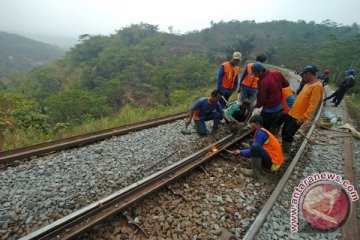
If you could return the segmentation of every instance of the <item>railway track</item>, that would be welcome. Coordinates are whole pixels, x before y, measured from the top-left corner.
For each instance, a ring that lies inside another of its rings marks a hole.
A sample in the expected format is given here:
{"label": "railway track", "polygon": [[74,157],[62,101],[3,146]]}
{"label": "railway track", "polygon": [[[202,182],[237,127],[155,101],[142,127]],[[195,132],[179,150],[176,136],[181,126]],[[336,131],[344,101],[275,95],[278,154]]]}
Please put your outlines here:
{"label": "railway track", "polygon": [[[85,146],[83,140],[71,147],[65,144],[67,148],[60,151],[50,150],[50,152],[38,154],[37,148],[30,159],[18,160],[13,159],[9,161],[5,168],[0,169],[0,237],[4,239],[17,239],[72,213],[88,205],[162,169],[217,140],[226,135],[222,128],[216,136],[202,138],[198,141],[199,137],[195,134],[183,136],[180,131],[184,126],[184,122],[178,119],[186,115],[178,114],[177,115],[152,121],[148,124],[144,123],[123,127],[125,134],[112,137],[107,137],[114,135],[114,131],[107,131],[111,134],[103,135],[105,139]],[[17,150],[13,152],[17,154],[22,151]],[[89,142],[95,141],[90,137]],[[29,154],[26,150],[24,154]]]}
{"label": "railway track", "polygon": [[[29,234],[21,239],[142,239],[146,238],[155,239],[161,238],[168,239],[230,239],[234,237],[248,239],[255,239],[271,209],[297,164],[314,129],[316,125],[312,125],[304,141],[298,143],[299,148],[291,164],[287,164],[288,168],[281,168],[280,174],[274,176],[269,173],[270,183],[260,183],[239,173],[239,168],[250,165],[245,159],[235,158],[227,153],[226,149],[233,148],[241,141],[245,141],[250,132],[243,131],[237,136],[227,135],[216,142],[205,140],[210,144],[195,153],[180,160],[174,160],[172,165],[162,165],[161,162],[173,156],[178,150],[165,154],[163,158],[150,164],[147,169],[154,168],[151,175],[140,175],[146,177],[131,184],[107,197],[94,202]],[[143,123],[133,128],[126,127],[114,134],[114,130],[98,135],[99,138],[90,135],[87,140],[77,140],[69,145],[63,145],[66,149],[86,144],[113,136],[127,133],[144,128],[151,127],[184,118],[185,114],[180,114],[147,124]],[[61,148],[61,143],[53,148],[37,148],[30,154],[25,148],[20,155],[22,159],[49,153]],[[9,155],[7,164],[15,160],[17,152]],[[317,120],[321,113],[321,106],[316,117]],[[186,144],[181,146],[186,149]]]}
{"label": "railway track", "polygon": [[186,117],[186,113],[178,113],[172,115],[140,122],[123,126],[94,132],[90,133],[67,138],[47,142],[30,146],[7,151],[0,152],[0,166],[6,166],[12,164],[21,160],[28,160],[33,157],[50,153],[60,151],[71,148],[83,146],[92,143],[116,136],[120,136],[132,132],[142,130],[148,128],[154,127],[163,124],[175,121]]}
{"label": "railway track", "polygon": [[[177,238],[184,239],[228,239],[233,236],[248,239],[254,239],[256,235],[294,168],[304,149],[316,125],[310,128],[293,160],[283,176],[273,176],[268,172],[270,183],[258,183],[254,179],[243,176],[239,173],[239,167],[248,165],[245,159],[239,160],[227,155],[226,148],[233,148],[235,144],[245,140],[250,132],[242,132],[239,136],[228,135],[219,141],[148,177],[127,187],[120,191],[28,235],[22,239],[72,239],[76,237],[83,239],[137,239],[161,237],[171,239]],[[320,117],[321,106],[315,119]],[[201,171],[195,170],[200,167]]]}

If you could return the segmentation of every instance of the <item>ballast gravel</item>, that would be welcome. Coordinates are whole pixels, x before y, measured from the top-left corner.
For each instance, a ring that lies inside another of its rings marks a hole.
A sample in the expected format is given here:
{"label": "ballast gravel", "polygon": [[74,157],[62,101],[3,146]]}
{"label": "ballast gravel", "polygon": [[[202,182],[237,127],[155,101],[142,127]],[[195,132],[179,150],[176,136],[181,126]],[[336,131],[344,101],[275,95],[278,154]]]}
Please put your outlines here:
{"label": "ballast gravel", "polygon": [[[290,229],[291,205],[291,198],[295,187],[297,187],[303,179],[315,173],[327,172],[336,173],[346,180],[343,171],[343,156],[344,138],[340,136],[345,134],[337,132],[342,130],[337,127],[345,123],[340,122],[331,128],[338,131],[328,130],[317,127],[313,134],[316,138],[313,143],[308,144],[303,155],[295,168],[293,173],[282,192],[267,218],[263,226],[256,239],[262,240],[275,239],[303,239],[318,240],[341,239],[341,228],[331,232],[322,233],[313,229],[304,221],[299,221],[299,233],[291,233]],[[339,117],[343,117],[344,108],[343,103],[336,108],[329,102],[325,105],[323,111],[327,110]],[[358,148],[353,148],[355,160],[359,160]],[[353,147],[359,146],[359,141],[353,138]],[[359,168],[359,163],[356,164]]]}
{"label": "ballast gravel", "polygon": [[[192,135],[184,135],[179,132],[184,128],[184,121],[180,120],[175,122],[113,138],[80,148],[63,151],[34,159],[17,166],[0,170],[0,239],[16,239],[44,226],[114,192],[163,168],[214,142],[227,134],[224,125],[217,135],[200,138],[192,128]],[[208,126],[210,130],[212,123],[208,122]]]}

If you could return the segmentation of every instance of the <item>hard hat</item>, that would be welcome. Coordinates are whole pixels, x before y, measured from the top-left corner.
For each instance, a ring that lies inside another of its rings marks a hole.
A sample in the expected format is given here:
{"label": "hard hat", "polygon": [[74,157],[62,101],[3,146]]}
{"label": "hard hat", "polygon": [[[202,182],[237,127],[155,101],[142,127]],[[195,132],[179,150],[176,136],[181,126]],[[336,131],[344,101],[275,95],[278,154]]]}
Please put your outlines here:
{"label": "hard hat", "polygon": [[256,62],[252,65],[251,69],[252,67],[252,73],[257,73],[261,71],[262,70],[266,70],[265,66],[260,62]]}
{"label": "hard hat", "polygon": [[242,56],[241,52],[234,52],[233,55],[233,59],[236,59],[241,60]]}
{"label": "hard hat", "polygon": [[355,75],[355,70],[351,69],[347,69],[346,71],[345,69],[345,72],[351,75]]}
{"label": "hard hat", "polygon": [[302,72],[306,73],[304,72],[309,72],[315,75],[318,70],[318,68],[314,65],[310,65],[312,64],[305,66],[302,71]]}
{"label": "hard hat", "polygon": [[328,69],[327,68],[324,72],[324,74],[328,75],[329,74],[332,72]]}

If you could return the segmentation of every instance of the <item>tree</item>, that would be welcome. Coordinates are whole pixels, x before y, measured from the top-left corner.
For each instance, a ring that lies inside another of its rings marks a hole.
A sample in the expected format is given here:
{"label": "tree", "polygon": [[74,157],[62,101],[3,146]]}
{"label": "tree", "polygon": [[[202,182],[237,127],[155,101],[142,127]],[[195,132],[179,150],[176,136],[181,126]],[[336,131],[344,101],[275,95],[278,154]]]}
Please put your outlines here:
{"label": "tree", "polygon": [[53,123],[60,122],[74,121],[79,122],[87,120],[93,118],[98,118],[105,115],[109,114],[111,110],[106,103],[106,98],[102,97],[90,92],[86,92],[81,90],[71,90],[58,95],[53,95],[48,98],[45,102],[47,107]]}

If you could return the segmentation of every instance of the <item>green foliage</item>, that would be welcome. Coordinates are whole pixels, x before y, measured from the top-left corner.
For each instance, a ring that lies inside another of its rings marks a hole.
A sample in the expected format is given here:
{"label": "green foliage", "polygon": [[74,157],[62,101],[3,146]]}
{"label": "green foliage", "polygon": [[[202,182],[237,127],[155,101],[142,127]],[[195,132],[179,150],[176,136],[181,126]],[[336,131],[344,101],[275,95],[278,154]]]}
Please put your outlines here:
{"label": "green foliage", "polygon": [[[175,112],[187,110],[197,98],[207,96],[216,85],[217,70],[221,63],[230,59],[234,51],[242,51],[244,62],[253,61],[258,54],[265,53],[268,58],[267,63],[294,68],[298,65],[315,64],[322,70],[329,67],[332,71],[331,82],[335,84],[343,79],[344,70],[351,67],[360,72],[360,41],[359,26],[355,24],[351,26],[340,26],[328,20],[320,24],[305,21],[291,22],[282,20],[263,23],[252,21],[236,21],[212,23],[210,28],[181,35],[170,33],[160,32],[157,26],[143,23],[132,25],[119,30],[115,34],[108,36],[83,34],[79,38],[80,43],[73,48],[61,59],[45,65],[35,67],[24,75],[8,69],[9,75],[0,77],[0,92],[16,92],[27,101],[32,101],[32,108],[21,109],[17,114],[7,114],[3,119],[3,128],[8,128],[12,126],[28,128],[27,133],[21,134],[21,128],[15,130],[19,136],[29,138],[22,141],[24,145],[32,142],[36,135],[41,139],[51,139],[146,119]],[[51,125],[51,132],[35,128],[37,120],[41,121],[40,126]],[[358,84],[350,91],[360,93],[360,85]],[[34,119],[29,116],[28,109],[34,109]],[[16,137],[6,137],[15,141]]]}
{"label": "green foliage", "polygon": [[3,131],[13,129],[27,129],[31,128],[36,129],[40,129],[44,130],[48,127],[47,122],[47,116],[43,114],[40,110],[38,105],[34,99],[28,98],[20,94],[8,93],[0,93],[0,131]]}
{"label": "green foliage", "polygon": [[63,93],[59,95],[52,95],[46,99],[45,103],[48,108],[49,114],[53,122],[62,122],[73,121],[80,122],[89,119],[94,119],[109,114],[110,108],[106,104],[106,99],[93,93],[79,90],[71,90]]}

